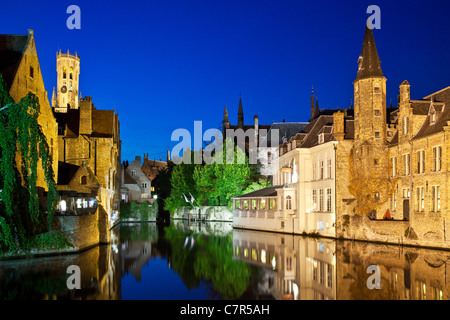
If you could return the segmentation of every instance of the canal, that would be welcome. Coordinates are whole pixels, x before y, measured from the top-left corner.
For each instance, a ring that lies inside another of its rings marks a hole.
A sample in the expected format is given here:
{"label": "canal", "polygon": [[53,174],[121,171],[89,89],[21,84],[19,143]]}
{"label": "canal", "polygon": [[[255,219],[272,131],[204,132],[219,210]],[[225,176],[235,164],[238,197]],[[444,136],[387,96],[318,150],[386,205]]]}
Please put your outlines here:
{"label": "canal", "polygon": [[[111,230],[111,244],[98,246],[80,254],[23,260],[0,262],[0,300],[32,299],[37,300],[101,299],[106,300],[219,300],[226,299],[265,300],[270,299],[283,300],[350,300],[373,299],[413,300],[450,299],[449,260],[450,252],[319,238],[244,230],[233,229],[231,223],[189,223],[185,221],[175,221],[165,227],[154,223],[122,224]],[[80,268],[80,289],[67,289],[67,281],[70,275],[66,268],[74,265]],[[378,280],[379,288],[373,288]]]}

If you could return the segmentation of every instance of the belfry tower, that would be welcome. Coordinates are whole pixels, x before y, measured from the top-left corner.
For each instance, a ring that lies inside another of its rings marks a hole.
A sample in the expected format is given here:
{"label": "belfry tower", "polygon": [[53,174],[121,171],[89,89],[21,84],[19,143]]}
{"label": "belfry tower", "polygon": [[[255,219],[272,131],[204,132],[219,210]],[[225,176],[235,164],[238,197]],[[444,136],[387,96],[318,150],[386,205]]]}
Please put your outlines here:
{"label": "belfry tower", "polygon": [[54,88],[52,100],[52,106],[56,112],[67,112],[68,109],[79,109],[79,86],[80,64],[80,58],[75,52],[75,55],[71,55],[68,49],[67,53],[57,53],[57,84],[56,93]]}

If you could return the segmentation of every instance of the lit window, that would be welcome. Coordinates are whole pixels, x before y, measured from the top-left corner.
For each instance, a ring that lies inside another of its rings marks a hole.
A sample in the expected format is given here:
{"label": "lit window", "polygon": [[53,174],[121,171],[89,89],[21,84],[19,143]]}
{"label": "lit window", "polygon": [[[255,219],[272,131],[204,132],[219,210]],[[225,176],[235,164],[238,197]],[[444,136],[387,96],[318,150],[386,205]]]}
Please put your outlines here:
{"label": "lit window", "polygon": [[248,200],[244,200],[243,203],[243,209],[248,209]]}
{"label": "lit window", "polygon": [[274,199],[270,199],[269,202],[269,209],[271,210],[275,210],[276,208],[276,200]]}
{"label": "lit window", "polygon": [[261,210],[265,210],[266,208],[266,199],[261,199],[260,202],[260,208]]}
{"label": "lit window", "polygon": [[292,201],[291,196],[287,196],[286,199],[286,208],[287,210],[291,210],[292,208]]}
{"label": "lit window", "polygon": [[433,150],[433,171],[441,171],[442,161],[442,147],[438,146],[440,147],[434,147]]}
{"label": "lit window", "polygon": [[67,205],[65,200],[61,200],[58,205],[60,213],[61,212],[66,212],[67,208]]}
{"label": "lit window", "polygon": [[239,200],[235,200],[235,207],[236,209],[240,209],[241,207],[241,201]]}
{"label": "lit window", "polygon": [[322,212],[323,212],[324,208],[324,196],[323,189],[320,189],[319,192],[319,211]]}
{"label": "lit window", "polygon": [[257,201],[256,199],[252,199],[251,202],[251,208],[252,210],[256,210],[257,208]]}

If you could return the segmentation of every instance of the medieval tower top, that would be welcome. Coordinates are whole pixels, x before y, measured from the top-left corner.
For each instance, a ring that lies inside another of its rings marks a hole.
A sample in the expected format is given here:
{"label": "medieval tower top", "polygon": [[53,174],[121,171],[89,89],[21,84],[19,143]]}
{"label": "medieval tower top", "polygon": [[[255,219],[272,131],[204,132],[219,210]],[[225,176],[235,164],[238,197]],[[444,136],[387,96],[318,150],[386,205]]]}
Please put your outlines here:
{"label": "medieval tower top", "polygon": [[68,49],[67,53],[61,53],[61,50],[57,54],[57,79],[56,98],[52,102],[55,112],[67,112],[68,109],[79,109],[79,86],[80,64],[80,58],[77,54],[71,55]]}
{"label": "medieval tower top", "polygon": [[375,145],[384,145],[386,141],[386,79],[383,74],[372,30],[366,26],[361,54],[358,59],[358,69],[356,78],[354,82],[354,101],[355,105],[354,109],[355,113],[355,142],[358,144],[365,142]]}

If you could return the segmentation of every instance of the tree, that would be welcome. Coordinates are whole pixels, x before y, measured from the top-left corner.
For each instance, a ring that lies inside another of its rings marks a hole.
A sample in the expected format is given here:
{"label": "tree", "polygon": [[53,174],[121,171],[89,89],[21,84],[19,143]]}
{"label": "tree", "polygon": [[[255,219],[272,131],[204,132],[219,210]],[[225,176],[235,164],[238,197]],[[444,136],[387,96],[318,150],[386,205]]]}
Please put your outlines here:
{"label": "tree", "polygon": [[164,202],[165,204],[164,209],[168,211],[173,214],[178,207],[189,205],[186,201],[184,196],[190,194],[191,192],[194,197],[198,194],[196,192],[194,178],[193,178],[195,169],[197,165],[191,162],[191,164],[181,163],[177,165],[173,168],[172,173],[170,179],[171,187],[170,196],[166,198]]}
{"label": "tree", "polygon": [[[52,160],[46,139],[37,120],[40,113],[40,107],[38,99],[34,94],[29,93],[16,104],[8,93],[2,76],[0,74],[0,149],[1,153],[0,166],[0,184],[2,188],[0,214],[0,251],[10,251],[29,247],[31,238],[39,232],[51,230],[53,222],[53,215],[56,209],[57,197],[56,185],[52,168]],[[40,157],[48,189],[47,198],[47,212],[40,207],[37,188],[37,165]]]}

